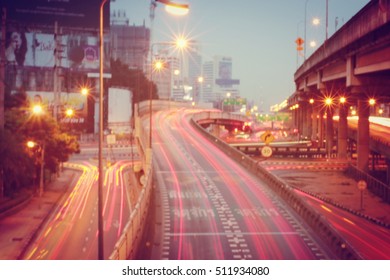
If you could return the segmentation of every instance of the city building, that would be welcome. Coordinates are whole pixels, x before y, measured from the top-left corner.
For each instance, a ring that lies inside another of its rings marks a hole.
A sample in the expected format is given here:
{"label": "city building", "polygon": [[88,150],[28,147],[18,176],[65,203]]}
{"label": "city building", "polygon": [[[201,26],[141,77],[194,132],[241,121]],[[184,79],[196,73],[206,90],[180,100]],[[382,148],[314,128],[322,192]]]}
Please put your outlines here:
{"label": "city building", "polygon": [[129,21],[124,11],[113,11],[110,18],[111,20],[110,32],[111,40],[111,57],[115,60],[119,60],[123,63],[134,69],[141,69],[145,70],[150,41],[150,29],[145,27],[145,21],[142,26],[129,25]]}
{"label": "city building", "polygon": [[203,92],[202,101],[205,102],[213,102],[217,107],[221,107],[222,103],[225,98],[236,98],[240,96],[238,87],[240,83],[240,80],[232,78],[232,58],[227,56],[214,56],[212,61],[206,61],[203,65],[203,71],[202,94]]}
{"label": "city building", "polygon": [[[3,31],[5,35],[4,53],[5,59],[4,67],[6,86],[4,90],[6,99],[8,94],[26,93],[30,102],[37,100],[60,122],[70,122],[74,128],[83,131],[91,131],[93,127],[93,115],[88,110],[88,101],[86,97],[80,94],[80,89],[90,77],[99,74],[99,43],[98,32],[100,25],[99,18],[94,15],[99,15],[100,1],[92,0],[87,3],[74,0],[62,1],[60,7],[58,1],[49,1],[39,0],[33,1],[19,0],[17,1],[1,1],[0,8],[7,10],[3,19]],[[110,53],[109,38],[105,37],[103,41],[105,54],[104,67],[108,70]],[[108,4],[104,9],[104,18],[108,19],[103,26],[108,35],[110,14]],[[69,107],[76,111],[71,120],[64,114]],[[91,88],[97,88],[94,80],[90,79]]]}

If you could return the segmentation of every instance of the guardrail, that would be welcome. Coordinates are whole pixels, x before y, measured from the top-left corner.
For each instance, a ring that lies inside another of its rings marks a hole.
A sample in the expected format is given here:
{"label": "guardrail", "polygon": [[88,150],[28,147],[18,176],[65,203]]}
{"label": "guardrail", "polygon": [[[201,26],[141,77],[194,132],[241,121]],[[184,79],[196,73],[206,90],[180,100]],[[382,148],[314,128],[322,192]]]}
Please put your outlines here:
{"label": "guardrail", "polygon": [[[144,230],[146,217],[148,214],[152,194],[153,178],[152,157],[150,149],[144,147],[148,134],[140,124],[140,116],[136,114],[136,133],[135,137],[138,150],[143,163],[144,176],[145,176],[144,184],[141,191],[135,206],[125,227],[121,236],[115,245],[113,251],[109,257],[112,260],[120,260],[133,259],[137,252],[142,236]],[[143,115],[150,111],[145,110],[146,104],[141,111],[135,109],[135,112],[142,112]],[[144,105],[147,102],[143,102]]]}
{"label": "guardrail", "polygon": [[363,171],[352,165],[349,165],[346,171],[346,175],[352,177],[358,181],[360,180],[364,180],[367,184],[367,188],[372,192],[383,199],[385,202],[390,203],[390,186],[383,183],[377,179],[371,176]]}
{"label": "guardrail", "polygon": [[[334,148],[329,155],[325,148],[300,147],[277,147],[270,145],[272,149],[272,157],[281,157],[304,158],[323,158],[327,157],[336,158],[337,156],[337,152]],[[261,155],[261,150],[264,145],[254,146],[246,146],[230,145],[233,147],[240,151],[241,151],[248,155]]]}
{"label": "guardrail", "polygon": [[264,181],[309,224],[313,229],[321,238],[325,242],[330,246],[335,254],[341,259],[361,259],[361,257],[347,241],[339,234],[337,230],[332,227],[326,219],[311,207],[294,192],[293,188],[289,186],[262,167],[255,161],[240,151],[232,147],[218,138],[210,134],[197,123],[197,120],[201,119],[204,115],[200,114],[195,114],[191,120],[191,124],[196,128],[207,138],[230,157],[240,164],[246,169],[251,172],[259,178]]}

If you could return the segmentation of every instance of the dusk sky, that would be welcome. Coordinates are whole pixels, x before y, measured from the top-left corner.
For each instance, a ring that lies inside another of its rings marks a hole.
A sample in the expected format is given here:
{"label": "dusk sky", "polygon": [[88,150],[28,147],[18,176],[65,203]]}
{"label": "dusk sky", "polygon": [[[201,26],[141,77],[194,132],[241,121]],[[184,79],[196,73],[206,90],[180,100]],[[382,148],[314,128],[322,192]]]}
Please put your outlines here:
{"label": "dusk sky", "polygon": [[[294,73],[303,60],[297,54],[295,41],[298,36],[304,38],[304,29],[305,9],[307,14],[306,35],[306,42],[314,40],[320,45],[325,40],[326,0],[177,0],[176,2],[188,3],[190,7],[190,13],[183,17],[176,17],[165,12],[163,4],[158,3],[153,24],[153,42],[169,41],[179,34],[199,42],[201,46],[203,61],[208,61],[215,55],[232,56],[232,79],[240,79],[240,96],[253,100],[263,112],[268,112],[270,106],[281,102],[289,97],[295,90],[293,78]],[[369,2],[369,0],[328,0],[328,37],[332,36],[336,28],[339,28]],[[111,10],[125,9],[131,24],[140,25],[145,21],[146,26],[150,28],[150,0],[115,0],[111,5]],[[312,25],[311,20],[315,17],[320,18],[320,25],[316,26]],[[308,46],[306,50],[307,58],[315,49]]]}

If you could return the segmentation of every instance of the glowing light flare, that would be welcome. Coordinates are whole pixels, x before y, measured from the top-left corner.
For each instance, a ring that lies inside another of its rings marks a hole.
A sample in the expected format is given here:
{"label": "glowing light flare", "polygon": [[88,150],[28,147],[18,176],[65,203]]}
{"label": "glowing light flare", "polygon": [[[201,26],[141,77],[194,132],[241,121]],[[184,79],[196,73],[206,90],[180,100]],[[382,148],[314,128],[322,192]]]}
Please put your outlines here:
{"label": "glowing light flare", "polygon": [[28,141],[26,144],[28,148],[34,148],[37,144],[36,143],[32,141]]}
{"label": "glowing light flare", "polygon": [[314,99],[312,97],[309,101],[310,104],[314,104]]}
{"label": "glowing light flare", "polygon": [[42,105],[38,104],[34,104],[36,105],[33,105],[32,110],[33,114],[38,115],[44,114],[43,113],[44,111]]}
{"label": "glowing light flare", "polygon": [[333,99],[329,97],[325,99],[325,103],[328,107],[329,106],[333,104]]}
{"label": "glowing light flare", "polygon": [[82,95],[88,95],[89,93],[89,89],[87,87],[83,87],[83,89],[82,87],[80,91]]}
{"label": "glowing light flare", "polygon": [[185,38],[181,37],[179,38],[177,38],[176,41],[176,46],[181,49],[184,49],[187,45],[187,40]]}
{"label": "glowing light flare", "polygon": [[188,14],[189,13],[189,9],[188,5],[170,4],[165,6],[165,10],[169,13],[176,16],[184,16]]}
{"label": "glowing light flare", "polygon": [[374,98],[370,98],[369,101],[369,105],[373,106],[374,105],[376,104],[376,100]]}
{"label": "glowing light flare", "polygon": [[161,71],[164,67],[164,62],[162,60],[158,60],[154,62],[153,67],[155,71]]}
{"label": "glowing light flare", "polygon": [[320,21],[321,22],[319,18],[313,18],[312,23],[312,24],[318,26],[316,25],[320,25]]}
{"label": "glowing light flare", "polygon": [[74,110],[71,108],[66,109],[66,113],[65,111],[67,117],[72,117],[74,114]]}
{"label": "glowing light flare", "polygon": [[344,97],[340,97],[340,100],[339,100],[341,104],[347,103],[346,102],[346,98]]}

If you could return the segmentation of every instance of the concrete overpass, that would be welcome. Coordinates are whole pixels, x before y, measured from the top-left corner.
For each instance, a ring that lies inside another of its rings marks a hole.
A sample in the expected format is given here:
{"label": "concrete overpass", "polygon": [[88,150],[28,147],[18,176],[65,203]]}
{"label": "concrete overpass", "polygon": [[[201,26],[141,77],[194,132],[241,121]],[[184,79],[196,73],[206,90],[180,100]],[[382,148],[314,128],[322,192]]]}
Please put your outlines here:
{"label": "concrete overpass", "polygon": [[[293,123],[301,135],[326,144],[326,149],[330,151],[337,144],[338,158],[343,159],[347,158],[347,149],[348,127],[347,116],[353,114],[354,110],[359,118],[357,132],[357,151],[358,155],[357,166],[360,170],[368,171],[370,151],[369,143],[370,139],[369,115],[378,114],[380,106],[384,113],[388,115],[390,91],[390,1],[380,0],[372,0],[318,49],[313,55],[309,57],[297,71],[294,76],[296,91],[288,100],[288,108],[292,111]],[[333,115],[339,115],[337,133],[334,133],[333,120]],[[370,99],[375,100],[375,104],[370,104]]]}

